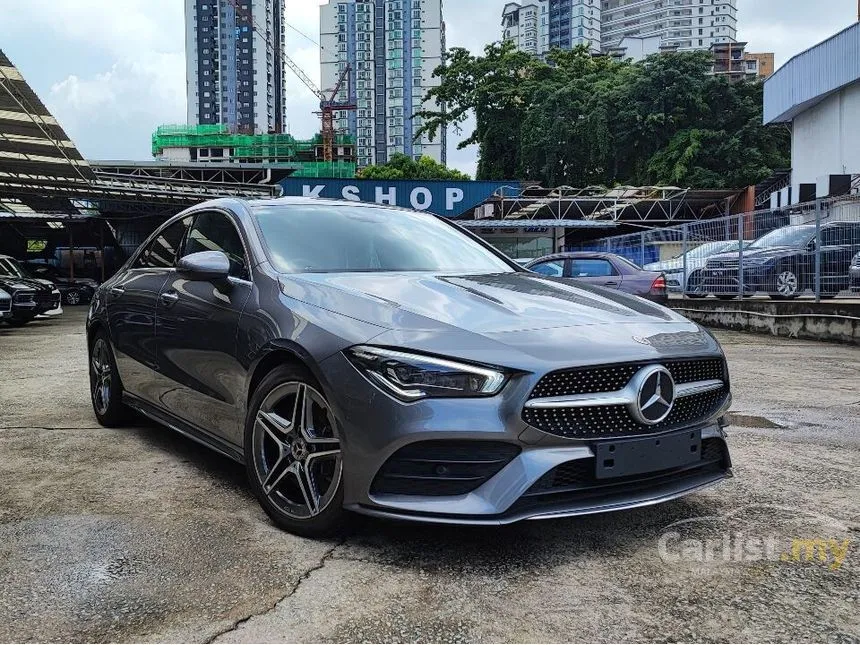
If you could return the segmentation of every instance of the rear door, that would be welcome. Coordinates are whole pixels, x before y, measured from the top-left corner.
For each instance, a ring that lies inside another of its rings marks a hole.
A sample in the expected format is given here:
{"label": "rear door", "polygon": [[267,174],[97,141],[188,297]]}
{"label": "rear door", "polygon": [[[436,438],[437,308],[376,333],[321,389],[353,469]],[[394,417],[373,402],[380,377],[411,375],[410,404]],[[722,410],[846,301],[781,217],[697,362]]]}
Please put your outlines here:
{"label": "rear door", "polygon": [[162,392],[161,405],[173,414],[197,427],[241,446],[242,435],[245,371],[237,357],[238,322],[252,289],[249,259],[241,234],[231,214],[213,210],[198,213],[187,237],[181,256],[203,251],[223,251],[230,260],[230,278],[222,283],[189,280],[176,271],[163,283],[158,298],[157,349]]}
{"label": "rear door", "polygon": [[619,289],[622,283],[622,276],[610,261],[602,258],[576,258],[570,260],[570,277],[593,285]]}
{"label": "rear door", "polygon": [[187,217],[164,228],[140,254],[132,266],[112,285],[107,294],[107,311],[117,367],[124,387],[127,391],[154,403],[158,394],[151,388],[157,367],[156,346],[156,312],[158,296],[164,283],[172,273],[176,254],[193,218]]}

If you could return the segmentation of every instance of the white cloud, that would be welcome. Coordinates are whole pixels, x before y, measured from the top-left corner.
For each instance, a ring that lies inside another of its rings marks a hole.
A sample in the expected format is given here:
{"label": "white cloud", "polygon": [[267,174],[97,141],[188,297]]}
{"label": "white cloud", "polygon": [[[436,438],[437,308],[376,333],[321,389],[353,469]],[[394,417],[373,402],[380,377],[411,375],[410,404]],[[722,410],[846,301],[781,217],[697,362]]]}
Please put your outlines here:
{"label": "white cloud", "polygon": [[[0,42],[85,154],[94,158],[120,157],[148,159],[150,135],[159,124],[185,120],[184,9],[183,0],[31,0],[16,3],[15,13],[5,12],[0,24]],[[749,41],[751,51],[775,51],[778,64],[851,23],[856,17],[856,0],[827,0],[815,4],[804,0],[738,0],[739,38]],[[485,44],[499,38],[501,11],[505,0],[444,0],[448,46],[463,46],[478,54]],[[319,36],[319,6],[328,0],[287,0],[287,53],[317,84],[319,80],[319,52],[315,42]],[[287,119],[293,134],[306,139],[319,131],[318,101],[289,69],[286,73]],[[449,133],[449,164],[474,176],[476,161],[475,147],[460,151],[455,148],[462,137]]]}

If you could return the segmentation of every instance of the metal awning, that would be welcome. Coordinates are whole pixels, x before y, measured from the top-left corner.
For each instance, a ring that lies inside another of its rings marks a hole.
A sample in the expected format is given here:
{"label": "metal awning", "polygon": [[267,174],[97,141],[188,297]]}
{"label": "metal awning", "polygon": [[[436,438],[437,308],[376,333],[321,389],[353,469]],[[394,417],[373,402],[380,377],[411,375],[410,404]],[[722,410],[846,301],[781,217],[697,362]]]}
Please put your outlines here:
{"label": "metal awning", "polygon": [[494,228],[550,228],[554,227],[565,228],[594,229],[612,229],[617,227],[619,223],[612,221],[601,221],[558,219],[526,220],[504,220],[484,219],[482,220],[454,220],[461,226],[471,229]]}
{"label": "metal awning", "polygon": [[94,179],[94,173],[68,136],[5,54],[0,49],[0,167],[6,175],[45,175],[61,178],[69,178],[86,182]]}

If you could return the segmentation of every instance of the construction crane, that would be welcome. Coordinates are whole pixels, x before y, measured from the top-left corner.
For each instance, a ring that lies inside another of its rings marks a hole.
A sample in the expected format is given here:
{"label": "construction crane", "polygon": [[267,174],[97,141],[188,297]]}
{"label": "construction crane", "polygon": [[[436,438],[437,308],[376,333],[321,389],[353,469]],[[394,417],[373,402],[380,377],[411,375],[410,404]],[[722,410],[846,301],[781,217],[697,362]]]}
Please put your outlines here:
{"label": "construction crane", "polygon": [[[320,101],[320,111],[315,113],[321,116],[321,130],[323,142],[323,154],[325,162],[333,162],[336,131],[334,124],[334,111],[355,111],[358,107],[350,102],[340,103],[336,102],[337,96],[343,86],[344,82],[348,82],[351,67],[347,65],[341,74],[334,88],[329,96],[314,83],[294,61],[281,50],[277,49],[265,32],[253,19],[249,11],[240,6],[240,0],[226,0],[234,9],[236,14],[244,18],[251,26],[254,32],[264,40],[268,51],[272,52],[273,56],[278,57]],[[348,90],[347,95],[352,94]]]}

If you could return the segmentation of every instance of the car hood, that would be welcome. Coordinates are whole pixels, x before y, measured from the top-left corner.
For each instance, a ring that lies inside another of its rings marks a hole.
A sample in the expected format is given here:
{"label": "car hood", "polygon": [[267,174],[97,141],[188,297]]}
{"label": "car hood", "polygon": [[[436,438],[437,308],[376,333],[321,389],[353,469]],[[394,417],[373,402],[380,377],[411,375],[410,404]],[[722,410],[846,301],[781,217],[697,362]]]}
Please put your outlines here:
{"label": "car hood", "polygon": [[382,344],[399,345],[482,360],[501,348],[540,357],[547,362],[584,360],[588,354],[608,360],[657,355],[702,349],[718,353],[716,342],[698,326],[669,309],[623,293],[562,279],[547,278],[526,272],[484,275],[392,274],[312,274],[281,276],[281,290],[286,296],[390,330],[373,341]]}
{"label": "car hood", "polygon": [[[792,247],[770,247],[761,249],[744,249],[743,256],[744,259],[755,258],[776,258],[796,254],[803,250]],[[739,256],[738,252],[724,253],[715,255],[710,257],[708,262],[715,261],[733,260],[737,261]]]}
{"label": "car hood", "polygon": [[29,278],[22,278],[10,276],[0,276],[0,287],[6,288],[7,286],[13,290],[25,288],[40,292],[52,292],[54,288],[53,284],[49,283],[45,284],[41,280]]}
{"label": "car hood", "polygon": [[683,259],[676,258],[669,260],[647,264],[642,268],[647,271],[666,271],[679,270],[683,268]]}

